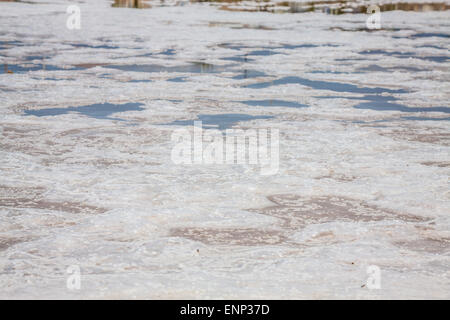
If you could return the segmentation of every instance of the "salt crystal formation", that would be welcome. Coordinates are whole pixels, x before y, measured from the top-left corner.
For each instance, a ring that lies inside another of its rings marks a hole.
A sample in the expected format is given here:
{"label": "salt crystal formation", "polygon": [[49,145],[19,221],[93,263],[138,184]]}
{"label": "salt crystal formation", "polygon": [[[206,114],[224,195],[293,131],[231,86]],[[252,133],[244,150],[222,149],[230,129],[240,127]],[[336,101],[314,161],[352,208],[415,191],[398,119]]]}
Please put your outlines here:
{"label": "salt crystal formation", "polygon": [[[450,206],[449,177],[450,169],[449,2],[412,4],[379,3],[381,18],[379,30],[367,28],[365,8],[371,1],[341,3],[267,2],[107,1],[36,1],[0,3],[0,298],[214,298],[218,299],[385,298],[450,298]],[[279,169],[276,174],[262,175],[257,164],[175,164],[171,159],[173,131],[183,128],[191,132],[193,120],[203,120],[209,129],[279,130]],[[368,266],[380,268],[381,288],[373,291],[366,286]],[[80,29],[67,27],[69,5],[80,6]],[[80,267],[80,288],[67,285],[74,265]]]}

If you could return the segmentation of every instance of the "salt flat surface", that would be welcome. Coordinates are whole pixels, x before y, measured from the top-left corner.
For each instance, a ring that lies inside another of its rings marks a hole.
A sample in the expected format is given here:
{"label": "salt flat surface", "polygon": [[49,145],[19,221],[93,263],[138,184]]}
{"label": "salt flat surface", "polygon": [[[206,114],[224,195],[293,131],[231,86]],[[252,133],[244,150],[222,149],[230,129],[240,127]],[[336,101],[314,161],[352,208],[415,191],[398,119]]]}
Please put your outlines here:
{"label": "salt flat surface", "polygon": [[[365,14],[234,12],[201,3],[140,9],[112,8],[110,1],[81,1],[81,30],[66,29],[68,1],[48,0],[29,3],[0,2],[0,266],[0,298],[229,298],[323,299],[328,298],[450,298],[450,134],[449,11],[415,12],[394,11],[382,13],[382,30],[367,31]],[[203,119],[218,127],[278,129],[280,134],[279,173],[263,176],[256,165],[176,165],[171,159],[171,134],[178,128],[189,128],[194,119]],[[371,291],[365,286],[370,264],[381,269],[381,289]],[[67,289],[68,266],[77,265],[81,268],[81,290]]]}

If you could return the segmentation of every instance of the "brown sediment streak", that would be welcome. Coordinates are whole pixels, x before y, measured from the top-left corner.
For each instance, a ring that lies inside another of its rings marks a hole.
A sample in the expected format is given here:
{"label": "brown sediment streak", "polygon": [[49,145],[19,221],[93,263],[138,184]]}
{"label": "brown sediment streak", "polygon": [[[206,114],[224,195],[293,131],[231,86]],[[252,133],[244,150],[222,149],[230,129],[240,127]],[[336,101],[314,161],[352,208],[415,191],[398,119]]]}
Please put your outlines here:
{"label": "brown sediment streak", "polygon": [[276,245],[288,241],[281,231],[250,228],[174,228],[170,230],[170,236],[175,237],[181,237],[207,244],[218,245],[232,245],[245,246],[268,245]]}
{"label": "brown sediment streak", "polygon": [[409,141],[414,141],[426,143],[437,144],[444,146],[450,146],[450,133],[440,132],[429,133],[425,133],[415,132],[412,128],[407,130],[395,130],[391,132],[385,133],[379,133],[383,136],[388,136],[397,139],[401,139]]}
{"label": "brown sediment streak", "polygon": [[450,238],[440,237],[428,237],[424,238],[411,240],[405,240],[393,242],[393,244],[403,249],[410,250],[408,251],[425,252],[435,254],[450,254]]}
{"label": "brown sediment streak", "polygon": [[64,212],[76,214],[84,213],[89,214],[98,214],[106,212],[107,209],[86,204],[81,202],[67,201],[57,201],[45,199],[42,195],[45,190],[44,188],[35,187],[27,188],[16,187],[0,186],[0,207],[21,208],[25,208],[46,210]]}
{"label": "brown sediment streak", "polygon": [[276,205],[258,209],[249,209],[249,211],[277,218],[281,221],[281,227],[288,229],[300,229],[311,224],[318,224],[336,221],[363,222],[373,222],[387,220],[395,220],[409,222],[426,222],[431,219],[413,215],[397,213],[390,210],[367,204],[363,201],[354,199],[336,196],[324,196],[308,198],[293,194],[286,194],[282,195],[272,195],[267,198],[276,204]]}
{"label": "brown sediment streak", "polygon": [[58,211],[77,214],[82,213],[94,214],[103,213],[107,211],[107,209],[89,205],[79,202],[60,202],[45,200],[39,200],[27,198],[0,198],[0,206],[6,207],[21,208],[27,208],[47,210]]}
{"label": "brown sediment streak", "polygon": [[[173,237],[180,237],[213,245],[247,246],[266,245],[282,245],[299,246],[300,244],[288,239],[292,233],[311,224],[319,224],[338,221],[349,222],[372,222],[388,220],[409,222],[414,223],[427,222],[431,219],[413,215],[398,213],[372,205],[360,200],[335,196],[325,196],[308,198],[293,194],[270,195],[268,199],[277,205],[256,209],[248,209],[248,211],[277,218],[280,222],[273,227],[281,226],[283,230],[248,228],[203,228],[199,227],[185,228],[171,228],[169,235]],[[326,231],[318,234],[308,241],[310,244],[319,241],[331,241],[335,239],[335,234],[331,231]]]}
{"label": "brown sediment streak", "polygon": [[2,237],[4,236],[0,237],[0,252],[6,250],[11,247],[17,244],[23,243],[32,240],[31,238],[23,237]]}
{"label": "brown sediment streak", "polygon": [[429,161],[425,162],[420,163],[427,166],[446,167],[450,167],[450,162],[438,162]]}

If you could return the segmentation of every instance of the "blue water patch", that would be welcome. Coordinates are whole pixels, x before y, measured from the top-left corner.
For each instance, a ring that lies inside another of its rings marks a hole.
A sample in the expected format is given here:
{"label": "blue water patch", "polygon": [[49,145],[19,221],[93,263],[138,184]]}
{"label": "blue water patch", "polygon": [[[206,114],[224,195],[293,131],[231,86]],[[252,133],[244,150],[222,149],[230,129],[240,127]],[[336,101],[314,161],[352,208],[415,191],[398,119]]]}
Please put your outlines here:
{"label": "blue water patch", "polygon": [[137,72],[146,72],[150,73],[159,72],[164,72],[195,73],[215,73],[220,72],[224,70],[225,66],[217,66],[210,64],[198,62],[193,63],[188,65],[174,66],[164,66],[153,64],[149,64],[135,65],[137,64],[129,65],[109,65],[104,68],[109,68],[116,69],[124,71]]}
{"label": "blue water patch", "polygon": [[[359,109],[367,109],[379,111],[389,111],[412,112],[435,112],[450,113],[450,107],[410,107],[397,103],[392,102],[398,100],[397,98],[391,96],[373,95],[366,95],[362,97],[329,96],[316,96],[316,98],[323,99],[340,99],[357,100],[368,101],[366,102],[362,102],[354,106],[354,108]],[[414,117],[418,120],[420,120],[420,117]]]}
{"label": "blue water patch", "polygon": [[296,45],[290,44],[283,44],[280,48],[286,49],[290,49],[290,50],[294,49],[303,48],[316,48],[321,46],[314,44],[300,44]]}
{"label": "blue water patch", "polygon": [[337,58],[333,60],[340,62],[355,61],[368,61],[368,59],[366,58],[360,58],[355,57],[351,58]]}
{"label": "blue water patch", "polygon": [[8,49],[12,47],[19,46],[24,46],[24,43],[20,41],[14,40],[8,40],[4,41],[0,41],[0,50]]}
{"label": "blue water patch", "polygon": [[129,83],[148,83],[153,81],[151,80],[142,80],[134,79],[136,80],[132,80],[126,81]]}
{"label": "blue water patch", "polygon": [[154,55],[154,53],[144,53],[146,54],[142,54],[134,56],[118,57],[116,59],[124,58],[137,57],[149,57]]}
{"label": "blue water patch", "polygon": [[431,37],[446,38],[450,38],[450,34],[440,33],[417,33],[410,36],[412,38],[424,38]]}
{"label": "blue water patch", "polygon": [[284,49],[291,50],[307,48],[329,47],[338,47],[341,45],[325,43],[326,44],[318,44],[304,43],[302,44],[283,44],[277,47],[274,47],[274,49]]}
{"label": "blue water patch", "polygon": [[395,93],[406,93],[407,91],[403,89],[392,90],[387,88],[377,87],[359,87],[355,85],[351,84],[336,82],[323,81],[315,80],[311,80],[299,77],[291,76],[283,77],[283,78],[267,82],[264,82],[247,85],[244,87],[250,88],[257,89],[280,85],[289,84],[298,84],[319,90],[326,90],[338,92],[346,92],[368,94]]}
{"label": "blue water patch", "polygon": [[367,50],[359,52],[359,54],[368,55],[379,54],[393,56],[399,56],[410,57],[415,54],[411,52],[392,51],[388,51],[379,49],[375,50]]}
{"label": "blue water patch", "polygon": [[414,57],[419,59],[426,60],[427,60],[440,63],[447,62],[449,59],[450,61],[450,56],[439,56],[435,55],[437,56],[416,56]]}
{"label": "blue water patch", "polygon": [[161,101],[168,101],[174,103],[179,103],[183,102],[183,100],[175,99],[156,99],[154,100]]}
{"label": "blue water patch", "polygon": [[[439,118],[421,117],[407,116],[409,117],[402,117],[394,119],[387,119],[368,121],[364,121],[360,120],[356,121],[351,121],[352,123],[359,124],[369,124],[384,123],[388,123],[398,121],[449,121],[450,117],[443,118]],[[384,126],[376,125],[378,126],[372,126],[375,127],[386,127]]]}
{"label": "blue water patch", "polygon": [[238,80],[254,78],[266,76],[267,75],[263,72],[260,72],[260,71],[244,69],[245,70],[242,70],[240,74],[237,75],[232,77],[232,79]]}
{"label": "blue water patch", "polygon": [[422,121],[450,121],[450,117],[442,118],[438,118],[420,117],[400,117],[405,120]]}
{"label": "blue water patch", "polygon": [[83,106],[76,107],[60,108],[51,108],[36,110],[26,110],[24,111],[26,115],[31,115],[41,117],[52,116],[56,116],[66,114],[73,112],[81,114],[91,118],[102,119],[125,121],[127,121],[123,119],[117,118],[111,118],[110,116],[115,113],[131,111],[140,111],[144,110],[142,103],[132,103],[118,104],[105,103],[101,104],[95,104]]}
{"label": "blue water patch", "polygon": [[398,100],[398,99],[392,96],[376,95],[365,95],[361,97],[349,96],[315,96],[315,98],[324,99],[342,99],[355,100],[374,101],[393,101]]}
{"label": "blue water patch", "polygon": [[167,81],[174,82],[185,82],[187,81],[187,77],[177,77],[173,78],[167,79]]}
{"label": "blue water patch", "polygon": [[418,72],[427,71],[426,69],[422,69],[414,67],[404,66],[384,67],[374,64],[373,64],[366,67],[362,67],[357,69],[358,71],[367,72],[391,72],[397,70],[403,70],[413,72]]}
{"label": "blue water patch", "polygon": [[13,73],[24,73],[32,71],[37,71],[41,70],[46,71],[66,71],[71,70],[69,71],[78,70],[82,70],[82,68],[77,67],[63,68],[56,66],[52,65],[40,64],[25,65],[11,64],[4,64],[0,69],[0,74],[12,72]]}
{"label": "blue water patch", "polygon": [[33,77],[30,79],[37,80],[54,81],[75,81],[75,79],[67,78],[59,78],[51,77],[39,78]]}
{"label": "blue water patch", "polygon": [[411,52],[390,51],[382,50],[365,50],[367,51],[363,51],[359,52],[359,54],[368,55],[383,55],[392,56],[398,58],[414,58],[418,59],[431,61],[440,63],[445,62],[450,59],[450,57],[441,55],[423,56],[416,55],[415,53]]}
{"label": "blue water patch", "polygon": [[169,67],[159,66],[161,65],[148,64],[138,65],[134,64],[132,65],[111,65],[104,67],[106,68],[115,69],[123,71],[138,72],[147,72],[151,73],[156,72],[167,72],[169,69]]}
{"label": "blue water patch", "polygon": [[448,50],[447,48],[435,45],[419,45],[421,46],[416,46],[416,48],[431,48],[441,50],[447,50],[448,52],[449,48]]}
{"label": "blue water patch", "polygon": [[70,45],[77,48],[84,48],[101,49],[118,49],[121,47],[117,46],[113,46],[104,44],[102,45],[95,45],[80,43],[71,43],[68,45]]}
{"label": "blue water patch", "polygon": [[308,71],[307,73],[316,74],[340,74],[361,73],[359,72],[343,72],[339,71],[323,70],[316,70],[312,71]]}
{"label": "blue water patch", "polygon": [[270,50],[254,50],[250,52],[249,51],[248,55],[253,56],[269,56],[279,54],[283,54],[281,53],[276,51]]}
{"label": "blue water patch", "polygon": [[268,99],[266,100],[253,100],[235,101],[237,102],[245,104],[249,106],[254,106],[273,107],[282,107],[299,108],[310,107],[307,105],[296,102],[281,100],[272,99]]}
{"label": "blue water patch", "polygon": [[[263,51],[267,50],[268,55],[276,54],[279,53],[271,50],[280,49],[292,50],[296,49],[305,48],[330,47],[338,47],[341,45],[333,44],[312,44],[308,43],[296,44],[284,44],[269,46],[252,46],[243,44],[223,43],[218,46],[222,47],[235,50],[250,49],[259,49],[257,50],[263,49]],[[266,55],[263,53],[260,55]],[[259,55],[261,54],[253,54],[255,55]]]}
{"label": "blue water patch", "polygon": [[254,116],[246,114],[212,114],[214,115],[206,114],[197,115],[197,119],[193,120],[177,120],[170,123],[164,124],[167,125],[194,126],[194,121],[202,121],[202,126],[209,129],[213,129],[224,130],[232,127],[236,124],[240,122],[261,119],[268,119],[275,118],[272,116]]}
{"label": "blue water patch", "polygon": [[167,49],[161,52],[159,52],[159,54],[164,55],[171,56],[176,54],[176,51],[173,49]]}
{"label": "blue water patch", "polygon": [[235,50],[239,50],[251,48],[260,48],[269,49],[274,48],[270,46],[266,46],[258,47],[242,44],[230,43],[222,43],[218,45],[220,47]]}
{"label": "blue water patch", "polygon": [[412,112],[435,112],[450,113],[450,108],[446,107],[408,107],[404,105],[395,103],[391,103],[386,101],[372,101],[368,102],[363,102],[353,107],[359,109],[367,109],[381,111],[391,111]]}
{"label": "blue water patch", "polygon": [[225,57],[220,59],[222,60],[238,62],[252,62],[256,60],[247,57],[247,55],[237,55],[239,56]]}
{"label": "blue water patch", "polygon": [[50,56],[36,55],[28,55],[30,56],[26,56],[25,59],[27,61],[40,60],[44,60],[52,58]]}
{"label": "blue water patch", "polygon": [[[159,55],[172,56],[176,54],[176,53],[175,49],[166,49],[166,50],[158,52],[150,52],[142,54],[141,54],[134,56],[127,56],[130,57],[150,57],[155,55]],[[121,58],[120,56],[119,58]]]}

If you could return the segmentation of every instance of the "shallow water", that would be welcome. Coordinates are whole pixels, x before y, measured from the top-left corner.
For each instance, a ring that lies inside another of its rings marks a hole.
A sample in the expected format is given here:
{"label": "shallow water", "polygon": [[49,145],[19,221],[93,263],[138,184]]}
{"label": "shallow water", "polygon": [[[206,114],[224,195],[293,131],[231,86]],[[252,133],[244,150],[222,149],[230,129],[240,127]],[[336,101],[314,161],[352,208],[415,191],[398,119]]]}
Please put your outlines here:
{"label": "shallow water", "polygon": [[76,48],[80,48],[99,49],[118,49],[121,47],[117,46],[113,46],[105,44],[97,45],[88,44],[84,43],[68,43],[72,46]]}
{"label": "shallow water", "polygon": [[39,117],[57,116],[72,113],[78,113],[88,117],[99,119],[110,120],[116,120],[125,121],[125,119],[109,117],[116,113],[131,111],[140,111],[145,110],[140,106],[144,105],[140,103],[132,103],[116,104],[106,103],[100,104],[101,103],[89,105],[76,107],[58,108],[51,108],[35,110],[26,110],[23,112],[27,115],[31,115]]}
{"label": "shallow water", "polygon": [[358,71],[367,72],[391,72],[399,70],[404,70],[410,72],[418,72],[427,71],[427,69],[423,69],[415,67],[409,66],[403,66],[387,67],[383,67],[379,65],[373,64],[372,64],[365,67],[361,67],[357,69]]}
{"label": "shallow water", "polygon": [[237,102],[245,104],[249,106],[253,106],[272,107],[284,107],[297,108],[301,108],[310,107],[307,105],[296,102],[291,101],[279,100],[274,99],[274,100],[269,99],[267,100],[253,100],[237,101]]}
{"label": "shallow water", "polygon": [[289,76],[268,82],[263,82],[246,85],[245,87],[254,89],[258,89],[267,88],[273,86],[283,85],[290,84],[298,84],[312,88],[318,90],[327,90],[337,92],[345,92],[356,93],[371,94],[394,93],[406,93],[407,91],[403,89],[393,89],[378,87],[362,87],[351,84],[346,83],[326,81],[314,80],[310,80],[305,78],[293,76]]}
{"label": "shallow water", "polygon": [[421,117],[400,117],[405,120],[420,121],[450,121],[450,117],[443,118],[439,118]]}
{"label": "shallow water", "polygon": [[195,121],[202,121],[202,127],[209,129],[214,129],[223,130],[232,128],[235,125],[241,122],[263,119],[268,119],[275,118],[272,116],[255,116],[247,114],[199,114],[196,119],[192,120],[177,120],[165,125],[189,126],[193,126]]}
{"label": "shallow water", "polygon": [[174,77],[176,78],[171,78],[166,81],[175,82],[185,82],[187,81],[187,77]]}
{"label": "shallow water", "polygon": [[412,38],[435,38],[433,37],[440,38],[446,38],[446,39],[450,38],[450,34],[448,33],[434,33],[426,32],[424,33],[417,33],[410,36]]}
{"label": "shallow water", "polygon": [[359,109],[367,109],[379,111],[391,111],[412,112],[435,112],[450,113],[450,107],[410,107],[400,104],[387,102],[385,99],[380,101],[364,102],[354,106],[354,108]]}
{"label": "shallow water", "polygon": [[251,51],[246,55],[253,56],[269,56],[278,54],[282,54],[279,52],[278,52],[271,50],[253,50],[255,51]]}
{"label": "shallow water", "polygon": [[65,71],[70,70],[72,71],[77,70],[81,70],[82,68],[73,67],[69,66],[66,68],[61,67],[53,65],[43,64],[26,64],[22,65],[16,64],[3,64],[3,65],[0,69],[0,74],[11,73],[23,73],[35,71]]}
{"label": "shallow water", "polygon": [[263,72],[255,70],[247,69],[245,69],[241,71],[240,72],[238,75],[232,77],[232,79],[239,80],[246,79],[257,78],[267,76],[267,74]]}
{"label": "shallow water", "polygon": [[[369,101],[367,102],[362,102],[354,106],[354,108],[359,109],[366,109],[380,111],[389,111],[412,112],[435,112],[450,113],[450,107],[409,107],[405,105],[398,103],[392,103],[392,101],[396,101],[399,99],[393,96],[381,95],[366,95],[361,97],[335,96],[318,96],[315,98],[324,99],[341,99],[356,100]],[[412,117],[411,120],[420,120],[421,117]],[[409,117],[405,117],[406,120]],[[424,119],[429,119],[425,117]]]}
{"label": "shallow water", "polygon": [[256,60],[247,57],[247,55],[238,55],[240,56],[235,56],[222,58],[222,60],[238,62],[252,62]]}
{"label": "shallow water", "polygon": [[25,57],[25,60],[29,61],[38,60],[44,60],[52,58],[50,57],[52,56],[44,55],[30,55]]}
{"label": "shallow water", "polygon": [[130,80],[126,82],[133,83],[149,83],[153,81],[151,80],[143,80],[133,79],[135,80]]}
{"label": "shallow water", "polygon": [[[327,15],[320,11],[331,3],[305,14],[277,14],[290,9],[289,4],[273,7],[274,2],[187,3],[173,7],[171,2],[148,1],[153,7],[145,10],[111,7],[112,0],[82,2],[82,31],[65,30],[67,0],[51,0],[36,4],[1,2],[0,58],[18,72],[0,70],[0,177],[0,298],[141,299],[416,299],[449,297],[448,234],[449,226],[448,171],[450,167],[448,25],[448,11],[411,12],[399,10],[383,12],[381,30],[366,29],[367,14]],[[259,164],[178,165],[172,159],[172,134],[182,128],[188,133],[195,121],[202,121],[205,129],[225,130],[229,128],[279,130],[279,168],[275,174],[263,175]],[[369,265],[380,266],[382,289],[373,291],[364,286]],[[81,290],[67,289],[67,268],[73,264],[81,267]],[[35,70],[45,63],[68,72]],[[265,6],[266,13],[230,11]],[[375,2],[335,3],[341,9]]]}
{"label": "shallow water", "polygon": [[175,73],[173,72],[184,73],[216,73],[221,72],[226,68],[223,66],[218,66],[206,63],[199,62],[195,62],[189,65],[173,66],[165,66],[153,64],[145,64],[139,65],[135,64],[129,65],[109,65],[105,67],[118,70],[130,72],[145,72],[149,73],[162,72]]}
{"label": "shallow water", "polygon": [[421,56],[416,54],[412,52],[406,52],[379,50],[381,49],[377,50],[370,50],[359,52],[359,54],[370,55],[383,55],[392,56],[398,58],[402,58],[406,59],[413,58],[427,60],[440,63],[447,62],[450,58],[450,56],[437,55],[435,56]]}
{"label": "shallow water", "polygon": [[159,54],[169,56],[175,55],[176,53],[177,52],[173,49],[167,49],[163,51],[158,53]]}

